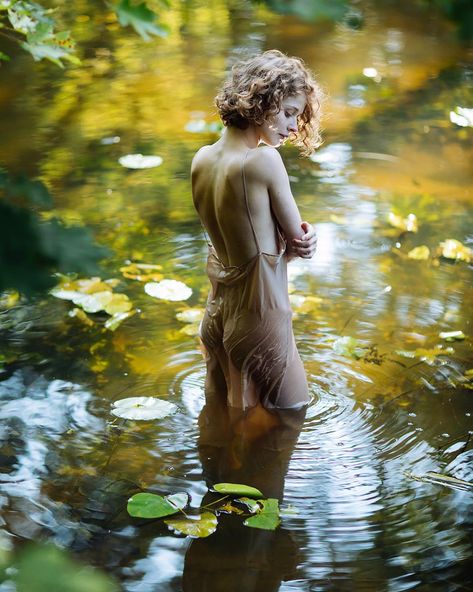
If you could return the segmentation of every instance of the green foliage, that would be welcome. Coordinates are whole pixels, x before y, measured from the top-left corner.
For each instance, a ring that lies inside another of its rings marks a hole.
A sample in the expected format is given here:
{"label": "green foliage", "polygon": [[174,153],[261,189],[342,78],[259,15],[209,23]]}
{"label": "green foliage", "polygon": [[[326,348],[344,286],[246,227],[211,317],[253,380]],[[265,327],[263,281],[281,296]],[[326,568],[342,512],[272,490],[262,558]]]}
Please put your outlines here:
{"label": "green foliage", "polygon": [[121,0],[119,4],[114,7],[119,19],[121,26],[132,26],[139,35],[146,41],[150,40],[150,35],[167,36],[167,30],[161,25],[157,24],[156,16],[154,12],[148,8],[145,2],[137,4],[127,0]]}
{"label": "green foliage", "polygon": [[21,555],[15,567],[16,572],[13,578],[17,592],[84,592],[114,592],[118,590],[118,586],[106,575],[90,567],[85,567],[75,562],[63,550],[51,545],[45,546],[30,546]]}
{"label": "green foliage", "polygon": [[52,199],[46,187],[38,181],[32,181],[23,176],[10,177],[1,169],[0,174],[0,210],[0,291],[13,288],[27,295],[46,290],[52,287],[55,281],[51,274],[55,271],[66,272],[96,273],[98,269],[97,262],[107,254],[108,250],[95,244],[90,231],[86,228],[77,226],[67,227],[56,217],[43,222],[37,213],[23,206],[31,204],[38,205],[51,205]]}
{"label": "green foliage", "polygon": [[264,0],[264,3],[271,9],[281,14],[293,14],[305,20],[312,21],[322,21],[320,20],[338,21],[342,20],[346,15],[348,8],[347,0]]}
{"label": "green foliage", "polygon": [[[38,3],[27,0],[3,0],[0,4],[0,27],[6,36],[30,53],[36,61],[47,59],[62,68],[65,61],[78,65],[80,61],[75,52],[75,43],[68,31],[56,31],[57,24],[52,15],[57,9],[48,9]],[[129,0],[121,0],[118,4],[114,4],[110,7],[115,11],[122,26],[132,26],[139,35],[146,41],[150,40],[152,35],[163,36],[167,35],[167,29],[158,23],[157,14],[150,8],[146,2],[136,3]],[[8,61],[10,57],[0,51],[0,60]],[[159,7],[168,6],[168,2],[162,1]]]}

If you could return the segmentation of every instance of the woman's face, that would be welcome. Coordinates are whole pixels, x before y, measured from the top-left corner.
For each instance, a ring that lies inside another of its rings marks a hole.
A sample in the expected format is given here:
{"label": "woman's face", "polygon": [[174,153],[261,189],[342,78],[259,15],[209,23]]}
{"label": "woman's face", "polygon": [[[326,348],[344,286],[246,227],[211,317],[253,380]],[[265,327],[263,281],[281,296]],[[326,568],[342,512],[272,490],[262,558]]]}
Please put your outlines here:
{"label": "woman's face", "polygon": [[260,141],[270,146],[277,147],[281,145],[291,133],[295,133],[298,129],[297,118],[304,110],[306,103],[306,98],[304,94],[298,94],[289,96],[282,100],[280,111],[275,115],[268,118],[258,129],[260,133]]}

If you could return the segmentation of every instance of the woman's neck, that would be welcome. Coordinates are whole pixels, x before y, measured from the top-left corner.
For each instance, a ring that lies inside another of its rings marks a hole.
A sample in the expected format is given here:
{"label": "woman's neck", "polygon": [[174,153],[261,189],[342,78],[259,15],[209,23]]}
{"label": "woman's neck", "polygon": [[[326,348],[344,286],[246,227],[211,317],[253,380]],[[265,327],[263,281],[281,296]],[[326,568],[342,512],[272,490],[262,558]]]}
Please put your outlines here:
{"label": "woman's neck", "polygon": [[223,144],[234,149],[252,149],[258,146],[260,140],[260,136],[257,126],[250,126],[245,130],[234,127],[226,127],[222,136],[221,141]]}

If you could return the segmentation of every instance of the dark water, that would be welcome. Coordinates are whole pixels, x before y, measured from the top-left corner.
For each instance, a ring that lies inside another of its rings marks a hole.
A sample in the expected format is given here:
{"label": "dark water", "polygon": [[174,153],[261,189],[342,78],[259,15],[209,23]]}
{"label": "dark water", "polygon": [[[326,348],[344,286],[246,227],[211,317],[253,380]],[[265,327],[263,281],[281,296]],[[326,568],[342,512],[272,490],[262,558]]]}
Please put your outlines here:
{"label": "dark water", "polygon": [[[451,237],[471,247],[471,127],[455,125],[448,115],[458,107],[473,108],[471,50],[457,40],[453,24],[420,5],[359,2],[364,25],[354,30],[345,23],[310,24],[291,16],[280,16],[259,5],[218,1],[209,4],[185,3],[162,15],[172,28],[169,38],[151,44],[104,22],[100,33],[77,17],[74,27],[83,49],[83,66],[62,71],[21,54],[0,71],[0,162],[8,169],[40,176],[54,192],[57,213],[67,221],[88,224],[113,251],[103,275],[122,279],[118,290],[128,294],[138,312],[113,332],[103,329],[104,317],[91,315],[92,327],[69,315],[71,304],[51,297],[10,303],[2,312],[2,351],[7,360],[1,376],[2,529],[15,546],[26,540],[53,541],[114,576],[126,591],[390,591],[451,591],[472,589],[472,492],[415,480],[431,471],[473,482],[472,419],[473,397],[466,373],[471,367],[471,265],[434,257],[419,261],[406,257],[411,248],[425,244],[434,252],[440,242]],[[216,134],[185,131],[190,120],[216,121],[212,98],[232,59],[252,51],[276,47],[306,59],[328,91],[325,143],[313,160],[301,159],[291,147],[282,150],[303,217],[317,225],[320,249],[313,261],[292,262],[290,276],[295,312],[294,329],[314,397],[305,417],[294,413],[243,419],[204,405],[204,366],[196,337],[174,315],[183,308],[204,306],[207,285],[204,273],[205,245],[190,199],[189,164],[195,149],[217,138]],[[163,494],[188,491],[195,509],[209,502],[208,485],[220,480],[251,483],[294,509],[274,533],[247,528],[237,516],[221,516],[216,534],[201,540],[174,535],[161,521],[142,524],[126,516],[126,499],[141,489]],[[123,278],[119,269],[127,259],[163,265],[163,276],[185,282],[194,292],[186,303],[150,299],[139,282]],[[156,422],[113,421],[109,403],[125,396],[165,397],[179,406],[178,414]],[[163,156],[161,167],[133,172],[118,165],[118,158],[131,152]],[[417,215],[419,232],[403,234],[387,224],[388,212]],[[433,349],[441,344],[454,350],[426,361],[399,355],[399,350]],[[340,336],[357,338],[358,358],[333,348]],[[447,344],[438,333],[462,329],[466,339]]]}

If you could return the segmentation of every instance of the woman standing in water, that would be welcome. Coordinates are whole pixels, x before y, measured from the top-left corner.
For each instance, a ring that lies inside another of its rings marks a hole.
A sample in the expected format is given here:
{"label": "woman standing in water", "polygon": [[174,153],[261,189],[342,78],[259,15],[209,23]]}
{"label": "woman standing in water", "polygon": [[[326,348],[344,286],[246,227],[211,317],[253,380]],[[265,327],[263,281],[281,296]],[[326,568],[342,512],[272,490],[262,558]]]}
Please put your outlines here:
{"label": "woman standing in water", "polygon": [[320,89],[300,59],[288,57],[275,49],[234,65],[230,78],[216,98],[216,104],[226,128],[221,138],[214,144],[201,148],[194,157],[192,165],[192,187],[194,203],[202,223],[210,238],[207,272],[212,284],[201,329],[207,364],[206,398],[226,399],[229,406],[244,409],[259,405],[271,409],[301,408],[309,402],[307,382],[303,366],[295,345],[287,284],[287,260],[293,257],[311,258],[316,251],[316,235],[311,225],[302,221],[291,191],[287,173],[277,148],[288,139],[302,148],[304,154],[310,154],[320,142],[319,125]]}

